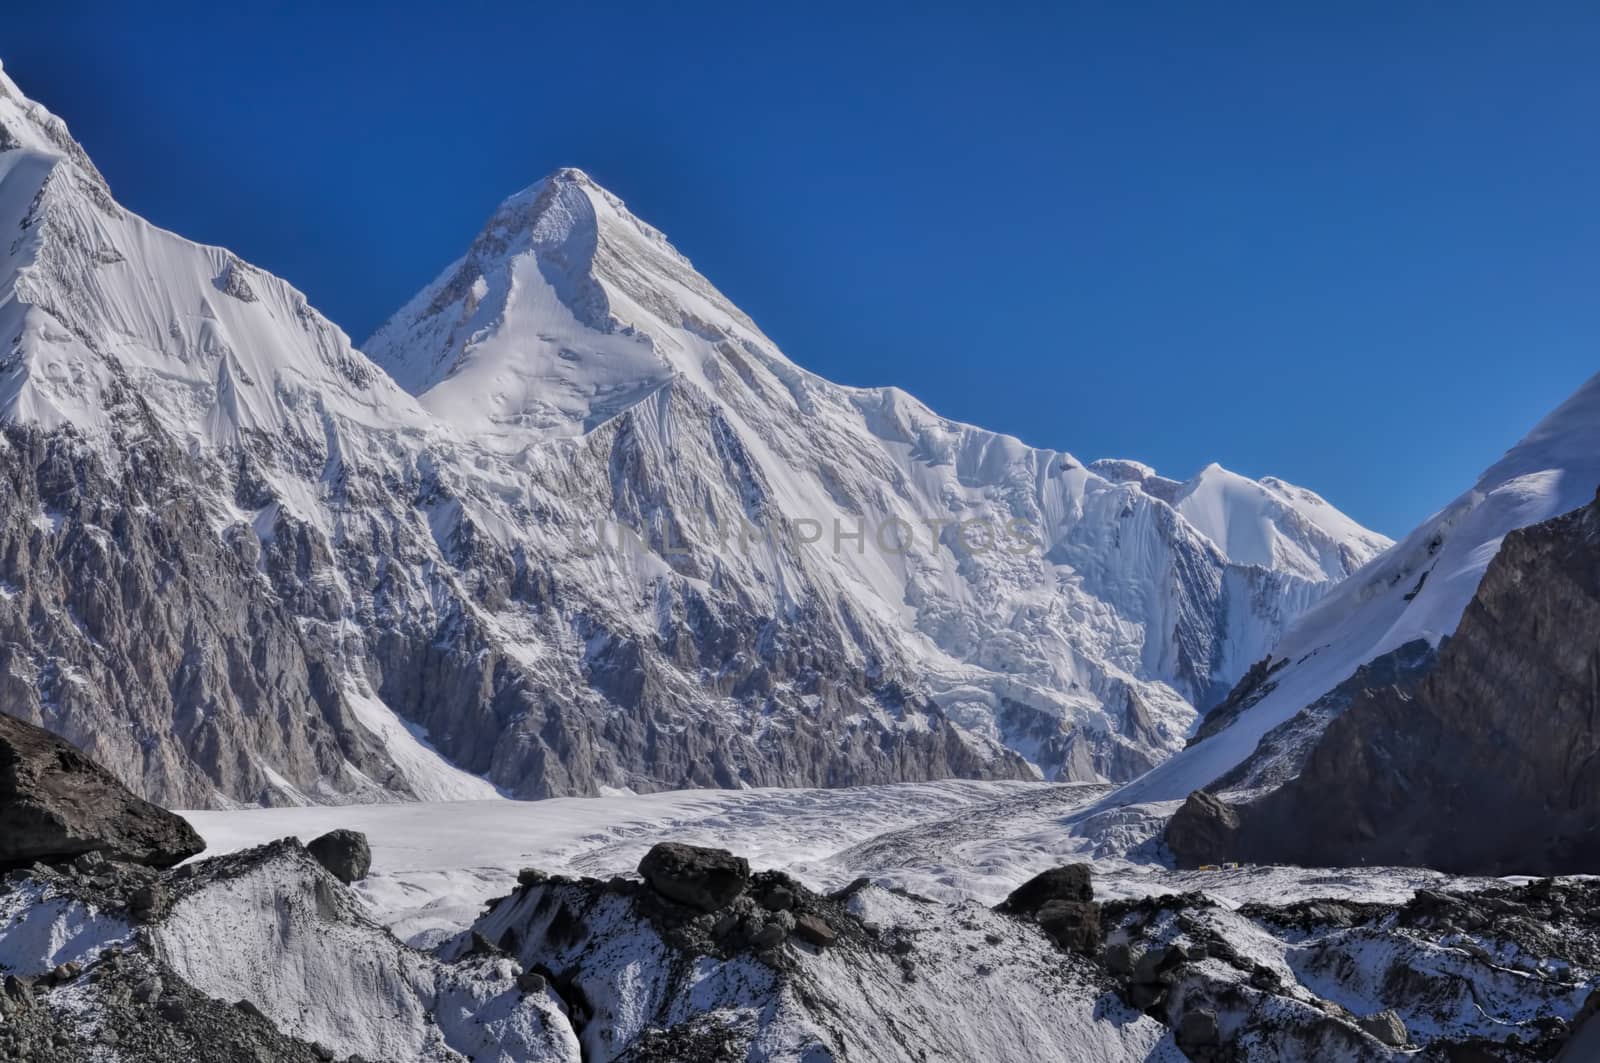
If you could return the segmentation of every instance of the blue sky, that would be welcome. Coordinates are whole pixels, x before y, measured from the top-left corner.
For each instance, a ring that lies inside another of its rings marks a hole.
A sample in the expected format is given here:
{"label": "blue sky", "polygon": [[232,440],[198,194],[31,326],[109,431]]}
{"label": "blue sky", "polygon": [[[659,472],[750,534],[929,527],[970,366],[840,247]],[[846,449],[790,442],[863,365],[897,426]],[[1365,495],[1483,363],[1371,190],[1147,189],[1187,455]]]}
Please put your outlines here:
{"label": "blue sky", "polygon": [[9,5],[0,15],[0,57],[25,90],[65,117],[126,204],[168,228],[224,246],[289,278],[359,339],[462,250],[498,200],[560,165],[580,165],[658,226],[800,363],[845,384],[899,384],[946,414],[1090,458],[1136,457],[1180,478],[1213,460],[1250,475],[1275,474],[1313,488],[1373,527],[1398,536],[1459,491],[1600,364],[1600,7],[1490,4],[1063,4],[1031,6],[763,5],[227,5]]}

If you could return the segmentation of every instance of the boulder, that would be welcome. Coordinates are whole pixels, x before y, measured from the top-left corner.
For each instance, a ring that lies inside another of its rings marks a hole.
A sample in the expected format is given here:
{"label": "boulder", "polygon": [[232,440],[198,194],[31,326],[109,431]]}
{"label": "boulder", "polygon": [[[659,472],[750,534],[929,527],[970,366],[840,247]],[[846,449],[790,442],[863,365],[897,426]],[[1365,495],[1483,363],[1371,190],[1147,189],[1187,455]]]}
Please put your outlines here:
{"label": "boulder", "polygon": [[825,948],[837,943],[838,933],[820,917],[812,913],[804,913],[794,918],[794,934],[803,940],[819,948]]}
{"label": "boulder", "polygon": [[1089,864],[1073,864],[1053,868],[1036,876],[1014,890],[999,907],[1001,911],[1016,914],[1035,914],[1049,901],[1089,902],[1093,900],[1092,870]]}
{"label": "boulder", "polygon": [[1396,1011],[1389,1009],[1358,1020],[1359,1027],[1382,1043],[1392,1047],[1404,1046],[1408,1041],[1408,1032],[1403,1021]]}
{"label": "boulder", "polygon": [[997,907],[999,911],[1033,920],[1062,949],[1088,956],[1097,955],[1102,940],[1099,907],[1093,900],[1092,871],[1088,864],[1073,864],[1047,870],[1017,888]]}
{"label": "boulder", "polygon": [[0,820],[6,827],[0,834],[0,870],[27,867],[36,862],[67,863],[87,852],[100,852],[121,861],[168,868],[204,850],[204,842],[185,820],[138,797],[112,775],[71,744],[45,730],[11,716],[0,714]]}
{"label": "boulder", "polygon": [[672,901],[706,912],[715,912],[725,907],[744,892],[750,878],[748,861],[723,850],[673,843],[658,843],[646,855],[637,868],[640,874],[655,892]]}
{"label": "boulder", "polygon": [[371,866],[371,852],[366,836],[360,832],[337,828],[313,840],[307,847],[308,852],[327,870],[342,882],[348,885],[366,878]]}
{"label": "boulder", "polygon": [[1237,809],[1203,789],[1192,792],[1167,825],[1164,838],[1179,868],[1191,868],[1235,859],[1240,820]]}
{"label": "boulder", "polygon": [[1092,957],[1097,953],[1102,939],[1099,906],[1092,902],[1052,900],[1045,903],[1033,917],[1041,928],[1061,949]]}

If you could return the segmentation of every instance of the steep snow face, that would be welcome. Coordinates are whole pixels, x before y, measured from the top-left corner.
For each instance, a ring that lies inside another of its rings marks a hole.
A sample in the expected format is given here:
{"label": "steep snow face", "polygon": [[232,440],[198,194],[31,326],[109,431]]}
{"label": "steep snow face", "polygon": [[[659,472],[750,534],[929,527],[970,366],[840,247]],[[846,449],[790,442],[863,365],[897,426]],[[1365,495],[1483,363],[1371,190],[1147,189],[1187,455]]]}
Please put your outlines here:
{"label": "steep snow face", "polygon": [[1340,580],[1393,543],[1365,529],[1312,492],[1270,477],[1257,481],[1237,475],[1213,463],[1175,491],[1173,505],[1191,524],[1217,544],[1232,561],[1290,572],[1311,580]]}
{"label": "steep snow face", "polygon": [[[844,389],[797,367],[654,230],[579,171],[563,170],[504,202],[466,253],[379,330],[364,346],[433,412],[462,431],[540,467],[551,453],[573,461],[550,441],[615,430],[633,443],[627,464],[605,469],[614,501],[593,517],[632,529],[684,579],[714,577],[778,612],[810,606],[836,614],[866,658],[919,676],[945,711],[969,732],[1021,752],[1050,778],[1128,778],[1179,746],[1195,713],[1272,646],[1287,621],[1387,544],[1309,493],[1277,481],[1253,482],[1213,466],[1187,485],[1163,479],[1134,462],[1098,462],[1087,468],[1072,457],[943,418],[898,389]],[[750,528],[785,541],[758,551],[724,549]],[[630,501],[646,483],[654,489],[647,508]]]}
{"label": "steep snow face", "polygon": [[1419,639],[1435,644],[1454,630],[1506,533],[1572,510],[1592,500],[1600,483],[1600,378],[1592,378],[1530,432],[1468,490],[1413,531],[1402,542],[1342,584],[1296,622],[1272,654],[1272,673],[1230,723],[1107,800],[1113,803],[1176,799],[1217,779],[1254,752],[1263,736],[1345,680],[1361,665]]}

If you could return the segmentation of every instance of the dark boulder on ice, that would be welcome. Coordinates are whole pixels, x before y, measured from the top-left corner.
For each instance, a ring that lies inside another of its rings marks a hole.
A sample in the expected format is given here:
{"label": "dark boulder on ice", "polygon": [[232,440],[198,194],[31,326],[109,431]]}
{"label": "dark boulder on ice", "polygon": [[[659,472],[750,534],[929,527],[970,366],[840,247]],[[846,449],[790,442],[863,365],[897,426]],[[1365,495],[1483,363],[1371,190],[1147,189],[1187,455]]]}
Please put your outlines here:
{"label": "dark boulder on ice", "polygon": [[1034,922],[1062,949],[1088,956],[1096,955],[1101,943],[1100,907],[1093,901],[1092,872],[1088,864],[1073,864],[1047,870],[1017,888],[996,908],[1001,912],[1029,919]]}
{"label": "dark boulder on ice", "polygon": [[1237,809],[1209,792],[1198,790],[1192,793],[1169,822],[1165,830],[1164,840],[1171,851],[1178,867],[1191,869],[1204,865],[1236,859],[1237,837],[1240,826],[1240,818]]}
{"label": "dark boulder on ice", "polygon": [[1365,1032],[1371,1035],[1383,1044],[1393,1047],[1402,1047],[1408,1042],[1408,1032],[1402,1019],[1394,1009],[1389,1009],[1358,1020],[1358,1026]]}
{"label": "dark boulder on ice", "polygon": [[36,862],[63,864],[83,854],[95,851],[122,861],[159,867],[170,867],[204,850],[204,841],[184,819],[138,797],[111,774],[71,744],[45,730],[17,718],[0,713],[0,820],[6,827],[0,834],[0,870],[31,866]]}
{"label": "dark boulder on ice", "polygon": [[644,857],[638,868],[640,874],[655,892],[668,899],[704,912],[714,912],[726,907],[745,891],[750,879],[750,869],[747,861],[724,850],[674,843],[658,843]]}
{"label": "dark boulder on ice", "polygon": [[371,869],[371,851],[366,837],[363,833],[346,829],[335,829],[315,839],[307,845],[307,851],[328,871],[347,885],[364,879]]}

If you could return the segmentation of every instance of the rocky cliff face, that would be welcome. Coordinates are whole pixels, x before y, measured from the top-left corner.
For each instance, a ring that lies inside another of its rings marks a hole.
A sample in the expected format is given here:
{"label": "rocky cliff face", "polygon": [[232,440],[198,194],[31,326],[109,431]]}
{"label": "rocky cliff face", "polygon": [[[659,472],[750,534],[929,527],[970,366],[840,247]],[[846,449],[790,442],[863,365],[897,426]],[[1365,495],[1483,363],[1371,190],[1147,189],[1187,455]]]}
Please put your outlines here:
{"label": "rocky cliff face", "polygon": [[563,171],[505,202],[466,254],[374,338],[375,365],[284,280],[151,225],[120,207],[62,124],[0,74],[0,290],[0,589],[0,705],[85,747],[147,797],[172,806],[541,796],[689,786],[838,785],[958,776],[1128,778],[1175,750],[1194,715],[1336,581],[1385,544],[1308,491],[1211,469],[1183,484],[1129,462],[1083,463],[940,417],[896,389],[844,389],[798,369],[656,232],[577,171]]}
{"label": "rocky cliff face", "polygon": [[1600,870],[1600,843],[1592,828],[1600,807],[1600,536],[1599,499],[1589,506],[1508,535],[1433,670],[1413,689],[1393,684],[1366,688],[1328,728],[1295,779],[1252,803],[1229,812],[1192,799],[1167,830],[1174,847],[1188,861],[1229,859],[1323,865],[1406,864],[1464,873],[1509,874],[1595,873]]}

